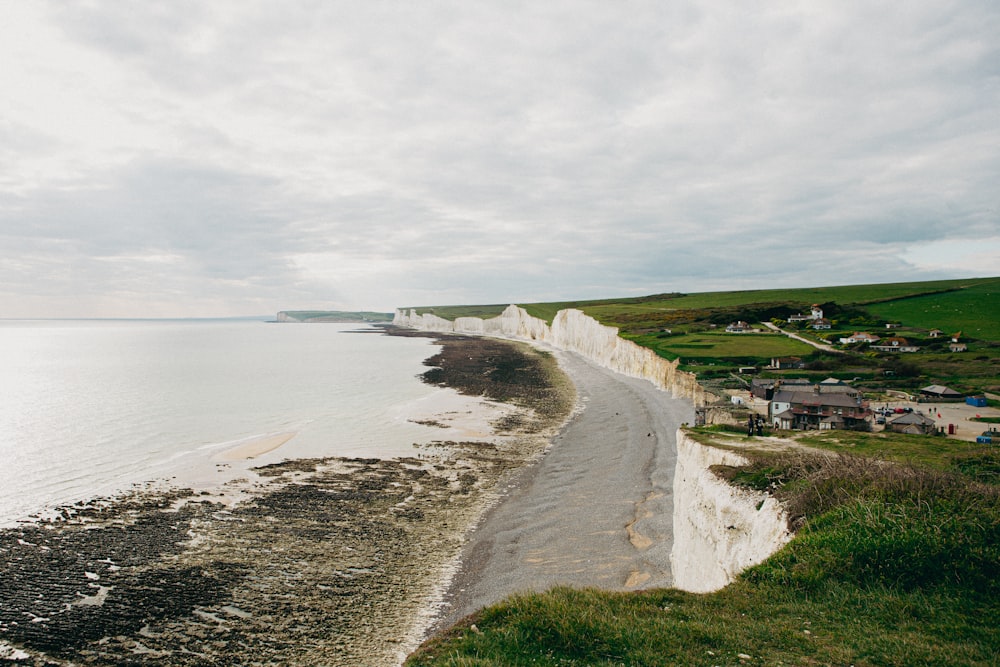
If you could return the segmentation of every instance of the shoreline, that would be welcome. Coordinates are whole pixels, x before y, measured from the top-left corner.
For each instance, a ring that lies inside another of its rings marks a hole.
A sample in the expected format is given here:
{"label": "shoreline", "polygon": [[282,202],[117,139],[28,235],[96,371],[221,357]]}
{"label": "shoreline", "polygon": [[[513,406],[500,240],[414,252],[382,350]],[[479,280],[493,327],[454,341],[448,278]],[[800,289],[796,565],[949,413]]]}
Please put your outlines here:
{"label": "shoreline", "polygon": [[543,458],[518,470],[503,497],[486,512],[463,548],[458,571],[448,587],[445,606],[431,628],[431,634],[443,631],[464,617],[514,594],[544,591],[559,585],[626,591],[673,585],[669,556],[673,545],[673,474],[676,463],[676,431],[682,422],[693,422],[694,408],[689,400],[671,397],[648,381],[620,375],[572,353],[560,353],[560,366],[577,388],[579,408],[554,437]]}
{"label": "shoreline", "polygon": [[0,608],[0,648],[11,645],[32,655],[30,664],[55,664],[66,661],[110,663],[141,658],[144,663],[177,665],[244,661],[249,654],[265,661],[342,665],[397,665],[415,648],[441,606],[446,582],[452,579],[463,540],[510,476],[545,450],[559,400],[536,371],[543,357],[508,342],[450,337],[429,361],[429,383],[453,388],[420,407],[434,409],[442,438],[418,445],[412,456],[389,459],[298,459],[250,467],[253,457],[278,449],[295,434],[274,434],[243,443],[212,456],[226,483],[190,489],[160,486],[65,507],[52,517],[0,531]]}

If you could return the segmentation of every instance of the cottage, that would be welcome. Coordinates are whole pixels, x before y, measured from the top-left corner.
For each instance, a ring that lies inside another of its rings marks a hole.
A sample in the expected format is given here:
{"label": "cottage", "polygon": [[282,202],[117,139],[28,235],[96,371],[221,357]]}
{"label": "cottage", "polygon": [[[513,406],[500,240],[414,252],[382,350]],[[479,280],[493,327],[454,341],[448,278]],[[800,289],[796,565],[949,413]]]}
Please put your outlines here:
{"label": "cottage", "polygon": [[809,326],[815,330],[828,330],[832,328],[832,324],[830,320],[825,318],[818,318],[813,321]]}
{"label": "cottage", "polygon": [[928,333],[929,337],[934,338],[940,337],[944,332],[942,330],[938,329],[933,329]]}
{"label": "cottage", "polygon": [[806,315],[800,313],[789,317],[788,320],[789,323],[819,320],[823,318],[823,309],[817,304],[812,304],[810,314]]}
{"label": "cottage", "polygon": [[748,332],[752,330],[750,324],[744,321],[737,321],[732,323],[726,327],[726,331],[732,333],[741,333]]}
{"label": "cottage", "polygon": [[845,387],[824,387],[818,384],[808,389],[777,389],[769,406],[769,421],[775,428],[786,429],[821,430],[842,429],[867,431],[871,429],[871,412],[868,402],[863,399],[857,390],[844,391]]}
{"label": "cottage", "polygon": [[931,434],[935,432],[936,424],[934,420],[918,412],[914,412],[905,414],[888,422],[885,428],[894,432],[907,434],[922,435]]}
{"label": "cottage", "polygon": [[867,332],[854,332],[851,336],[838,339],[841,344],[850,344],[861,343],[872,344],[881,340],[880,337]]}
{"label": "cottage", "polygon": [[801,369],[805,365],[801,358],[797,357],[781,357],[779,358],[772,358],[771,363],[771,367],[775,369]]}
{"label": "cottage", "polygon": [[965,343],[953,342],[949,346],[949,350],[954,353],[966,352],[969,349]]}
{"label": "cottage", "polygon": [[918,351],[918,347],[910,344],[904,337],[891,337],[882,340],[880,345],[870,345],[871,349],[887,352],[896,352],[900,353],[909,352],[914,352]]}

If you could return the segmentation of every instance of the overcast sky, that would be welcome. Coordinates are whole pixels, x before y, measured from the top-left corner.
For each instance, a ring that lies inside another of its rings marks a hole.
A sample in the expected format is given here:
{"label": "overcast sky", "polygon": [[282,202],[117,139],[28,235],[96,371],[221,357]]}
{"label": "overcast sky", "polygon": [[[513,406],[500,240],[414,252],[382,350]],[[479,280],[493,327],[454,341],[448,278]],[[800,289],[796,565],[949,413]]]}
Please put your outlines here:
{"label": "overcast sky", "polygon": [[1000,2],[984,1],[633,2],[299,1],[32,2],[0,0],[0,317],[226,316],[306,308],[387,310],[408,305],[527,302],[664,293],[1000,275]]}

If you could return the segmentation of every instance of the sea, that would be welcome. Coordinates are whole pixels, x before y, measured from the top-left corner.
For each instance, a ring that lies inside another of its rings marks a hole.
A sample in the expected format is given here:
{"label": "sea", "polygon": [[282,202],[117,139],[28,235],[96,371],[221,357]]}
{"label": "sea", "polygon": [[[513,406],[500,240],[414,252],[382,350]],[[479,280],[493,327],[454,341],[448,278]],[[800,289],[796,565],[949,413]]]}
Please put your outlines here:
{"label": "sea", "polygon": [[438,350],[430,339],[385,336],[375,327],[359,324],[290,324],[259,320],[0,320],[0,528],[64,505],[109,496],[158,481],[181,486],[243,474],[238,464],[219,464],[219,453],[259,439],[294,433],[284,445],[253,460],[254,466],[287,459],[337,456],[386,457],[414,455],[414,442],[428,442],[434,430],[411,419],[420,403],[441,390],[420,381],[424,361]]}

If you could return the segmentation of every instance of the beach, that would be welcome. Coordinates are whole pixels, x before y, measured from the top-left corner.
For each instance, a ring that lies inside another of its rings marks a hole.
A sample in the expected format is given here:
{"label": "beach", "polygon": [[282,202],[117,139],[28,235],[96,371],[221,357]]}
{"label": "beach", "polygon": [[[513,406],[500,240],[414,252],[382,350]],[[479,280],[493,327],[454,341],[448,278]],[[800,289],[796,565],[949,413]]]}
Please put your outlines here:
{"label": "beach", "polygon": [[674,399],[645,380],[629,378],[600,367],[573,353],[559,353],[560,365],[573,380],[581,407],[553,441],[550,449],[538,463],[522,470],[504,497],[480,522],[464,549],[460,568],[448,591],[446,611],[435,622],[436,629],[446,628],[461,618],[514,593],[543,591],[557,585],[623,590],[671,586],[670,553],[672,546],[672,489],[676,453],[675,432],[682,422],[693,422],[694,412],[690,401]]}
{"label": "beach", "polygon": [[0,533],[0,659],[24,658],[22,664],[277,664],[396,665],[417,645],[439,608],[466,533],[514,472],[541,455],[572,405],[572,390],[549,358],[522,345],[449,336],[429,365],[427,381],[442,388],[433,399],[413,402],[409,418],[440,432],[440,439],[415,443],[410,457],[295,459],[259,464],[257,455],[272,461],[295,440],[289,431],[235,443],[213,456],[222,484],[212,485],[210,470],[199,473],[197,487],[178,487],[167,480],[121,495],[78,502]]}
{"label": "beach", "polygon": [[[441,346],[423,379],[443,390],[411,407],[407,418],[440,430],[441,439],[415,444],[411,457],[296,459],[258,465],[255,456],[280,454],[295,433],[276,433],[235,444],[213,457],[229,482],[192,488],[158,485],[122,496],[79,502],[51,516],[0,533],[0,657],[25,657],[23,664],[270,664],[397,665],[430,633],[512,593],[564,584],[624,590],[669,584],[671,483],[676,425],[691,419],[689,406],[642,381],[623,378],[568,354],[539,351],[524,344],[464,336],[433,336]],[[241,466],[247,474],[232,480],[232,466]],[[401,329],[397,335],[431,336]]]}

